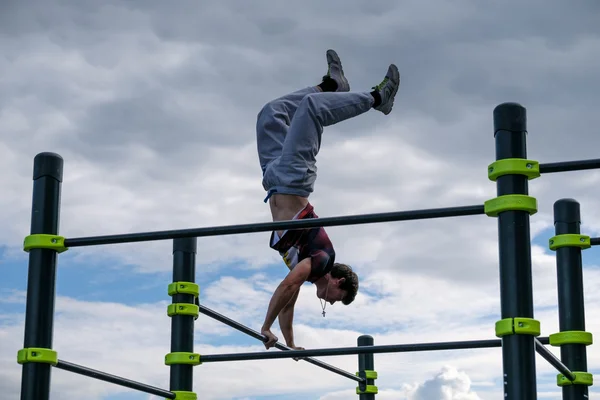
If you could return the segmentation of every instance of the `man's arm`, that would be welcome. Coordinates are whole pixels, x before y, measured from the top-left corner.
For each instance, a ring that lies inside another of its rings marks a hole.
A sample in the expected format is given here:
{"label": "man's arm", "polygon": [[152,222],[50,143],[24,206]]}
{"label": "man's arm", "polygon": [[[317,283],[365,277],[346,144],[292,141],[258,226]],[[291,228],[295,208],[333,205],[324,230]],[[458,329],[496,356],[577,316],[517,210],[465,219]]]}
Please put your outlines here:
{"label": "man's arm", "polygon": [[277,342],[277,338],[270,331],[272,325],[279,314],[299,290],[302,285],[309,277],[311,270],[311,259],[307,258],[296,265],[279,285],[272,296],[261,331],[262,334],[268,337],[268,342],[264,345],[268,348],[271,347]]}
{"label": "man's arm", "polygon": [[293,325],[294,307],[299,294],[300,288],[295,294],[294,294],[290,300],[284,307],[279,315],[279,324],[287,345],[288,347],[295,348],[294,338],[293,331]]}

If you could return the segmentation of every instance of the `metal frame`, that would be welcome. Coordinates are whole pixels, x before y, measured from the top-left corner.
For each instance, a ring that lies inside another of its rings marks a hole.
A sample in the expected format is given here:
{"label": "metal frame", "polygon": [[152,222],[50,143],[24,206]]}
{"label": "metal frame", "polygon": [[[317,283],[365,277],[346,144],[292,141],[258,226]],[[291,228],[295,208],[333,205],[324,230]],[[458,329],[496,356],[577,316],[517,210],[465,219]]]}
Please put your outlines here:
{"label": "metal frame", "polygon": [[[239,331],[262,342],[266,342],[267,338],[258,332],[235,321],[205,306],[198,304],[199,308],[199,312]],[[357,376],[318,360],[307,357],[303,357],[302,360],[330,371],[355,381],[360,382],[365,381]],[[292,351],[290,347],[284,345],[278,342],[273,346],[279,350]],[[204,356],[202,356],[200,361],[206,362]],[[298,354],[294,353],[294,358]]]}
{"label": "metal frame", "polygon": [[[582,265],[582,249],[575,246],[556,248],[558,306],[559,316],[559,328],[561,332],[585,331],[585,316]],[[580,204],[572,199],[562,199],[554,203],[554,222],[556,235],[569,234],[580,234]],[[587,358],[585,345],[574,343],[561,346],[561,360],[574,371],[581,372],[587,372]],[[568,385],[563,387],[563,400],[569,400],[588,399],[588,385]]]}
{"label": "metal frame", "polygon": [[[533,318],[533,302],[530,230],[529,212],[519,210],[510,210],[498,214],[498,227],[500,270],[500,302],[502,319],[517,318]],[[504,392],[507,399],[536,399],[536,379],[534,335],[505,335],[502,346],[504,374]],[[496,160],[521,158],[527,160],[526,141],[526,117],[525,110],[521,105],[508,103],[496,107],[494,111],[494,133],[496,148]],[[528,195],[528,178],[522,175],[510,174],[497,178],[497,195]]]}
{"label": "metal frame", "polygon": [[[552,337],[538,337],[533,312],[530,230],[531,197],[527,207],[514,203],[510,205],[495,202],[493,212],[480,205],[321,218],[313,220],[287,221],[64,239],[59,233],[61,183],[63,175],[63,160],[59,154],[45,152],[35,155],[33,169],[33,192],[30,235],[36,235],[25,248],[29,256],[24,338],[24,348],[18,353],[18,362],[22,364],[21,400],[49,400],[51,368],[55,367],[167,398],[189,400],[198,398],[193,391],[193,367],[199,364],[219,361],[298,358],[358,382],[357,393],[361,400],[374,400],[378,389],[375,385],[374,354],[381,353],[502,347],[505,397],[515,400],[533,400],[537,399],[536,386],[535,355],[536,351],[562,374],[563,400],[587,398],[591,375],[587,374],[586,340],[552,343]],[[303,229],[321,226],[336,226],[476,215],[498,217],[501,317],[496,334],[500,339],[475,341],[374,346],[372,337],[364,335],[358,338],[357,347],[296,351],[279,343],[274,347],[285,351],[200,356],[194,352],[194,322],[200,312],[261,341],[266,340],[261,334],[201,305],[195,294],[174,292],[172,303],[187,309],[188,313],[171,315],[171,353],[189,355],[189,361],[170,362],[170,390],[165,390],[60,360],[52,348],[57,259],[58,253],[73,247],[173,239],[173,282],[186,282],[195,285],[195,262],[197,237],[263,232],[281,229]],[[505,170],[494,173],[498,196],[523,199],[528,195],[528,180],[543,174],[600,168],[600,159],[538,164],[539,171],[520,171],[514,169],[526,159],[526,109],[517,103],[504,103],[494,108],[494,133],[496,148],[496,160]],[[556,336],[573,331],[585,333],[581,245],[571,243],[556,249],[560,332]],[[580,204],[571,199],[561,199],[554,204],[556,235],[580,235]],[[309,357],[338,355],[358,354],[358,373],[353,374]],[[546,344],[561,345],[561,359],[557,358],[546,348]],[[531,323],[530,330],[518,331],[517,320]],[[600,238],[589,238],[589,246],[600,245]]]}

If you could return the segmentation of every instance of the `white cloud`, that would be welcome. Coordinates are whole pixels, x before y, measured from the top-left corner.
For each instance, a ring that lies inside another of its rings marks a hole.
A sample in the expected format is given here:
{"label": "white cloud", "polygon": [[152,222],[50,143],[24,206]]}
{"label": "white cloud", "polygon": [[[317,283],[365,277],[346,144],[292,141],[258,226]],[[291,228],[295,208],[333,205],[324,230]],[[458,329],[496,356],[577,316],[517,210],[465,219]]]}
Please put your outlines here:
{"label": "white cloud", "polygon": [[415,386],[409,390],[408,400],[428,400],[432,399],[447,400],[482,400],[471,388],[471,379],[464,373],[446,365],[435,377]]}

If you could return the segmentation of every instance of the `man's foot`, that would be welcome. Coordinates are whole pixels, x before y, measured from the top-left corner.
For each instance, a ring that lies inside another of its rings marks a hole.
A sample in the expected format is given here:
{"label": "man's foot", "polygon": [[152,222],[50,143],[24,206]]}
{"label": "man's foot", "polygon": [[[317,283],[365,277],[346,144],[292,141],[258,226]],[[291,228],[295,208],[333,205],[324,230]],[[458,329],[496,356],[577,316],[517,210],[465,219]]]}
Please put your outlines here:
{"label": "man's foot", "polygon": [[348,81],[344,74],[341,62],[339,57],[335,51],[330,49],[326,53],[328,68],[327,74],[323,78],[324,83],[328,79],[332,79],[338,85],[335,91],[340,92],[347,92],[351,89]]}
{"label": "man's foot", "polygon": [[396,94],[398,90],[400,81],[399,72],[397,66],[393,64],[391,64],[388,69],[386,76],[380,84],[372,88],[378,93],[380,97],[379,103],[372,108],[382,112],[385,116],[391,112]]}

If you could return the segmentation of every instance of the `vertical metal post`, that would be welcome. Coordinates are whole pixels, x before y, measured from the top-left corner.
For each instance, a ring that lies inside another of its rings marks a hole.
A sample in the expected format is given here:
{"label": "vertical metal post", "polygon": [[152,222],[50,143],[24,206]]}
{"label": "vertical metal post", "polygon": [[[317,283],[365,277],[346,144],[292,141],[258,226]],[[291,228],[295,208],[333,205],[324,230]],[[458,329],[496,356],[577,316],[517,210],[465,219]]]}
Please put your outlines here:
{"label": "vertical metal post", "polygon": [[[195,282],[195,260],[197,248],[197,238],[188,238],[174,239],[173,244],[173,282],[186,282],[191,283]],[[171,318],[171,353],[193,353],[194,347],[194,327],[195,317],[190,315],[173,315]],[[175,363],[170,366],[170,391],[178,391],[191,392],[193,389],[193,371],[194,365],[187,363]],[[184,293],[177,293],[172,295],[172,304],[181,304],[188,303],[195,304],[195,295]]]}
{"label": "vertical metal post", "polygon": [[[569,331],[585,332],[584,290],[582,268],[582,248],[576,245],[556,248],[558,298],[559,316],[559,328],[561,332]],[[562,199],[554,203],[554,222],[556,235],[580,234],[580,204],[574,199]],[[586,345],[582,343],[561,344],[561,360],[572,372],[587,372]],[[563,400],[579,400],[588,398],[588,386],[580,384],[562,386]]]}
{"label": "vertical metal post", "polygon": [[[375,385],[375,381],[376,375],[374,365],[374,353],[366,353],[364,354],[358,354],[358,376],[365,378],[365,383],[359,383],[357,390],[360,400],[375,400],[375,395],[377,392],[377,388]],[[366,346],[374,346],[374,340],[372,336],[368,335],[360,335],[357,340],[357,344],[359,347]]]}
{"label": "vertical metal post", "polygon": [[[56,250],[35,248],[29,251],[29,261],[24,336],[24,348],[33,348],[52,349],[56,277],[57,254]],[[63,174],[63,158],[56,153],[38,153],[34,159],[33,174],[33,193],[30,234],[58,234],[59,226],[61,191],[61,185]],[[51,372],[51,365],[47,363],[29,362],[22,365],[21,400],[49,400]]]}
{"label": "vertical metal post", "polygon": [[[533,318],[533,301],[530,232],[530,216],[528,211],[520,210],[507,210],[499,213],[498,218],[501,312],[502,319],[509,321],[515,318]],[[537,400],[534,336],[527,334],[509,334],[502,337],[502,349],[504,380],[504,398],[511,400]],[[493,111],[496,160],[522,158],[527,159],[526,138],[526,109],[517,103],[504,103],[497,106]],[[528,195],[528,176],[514,174],[508,174],[497,177],[497,195]]]}

